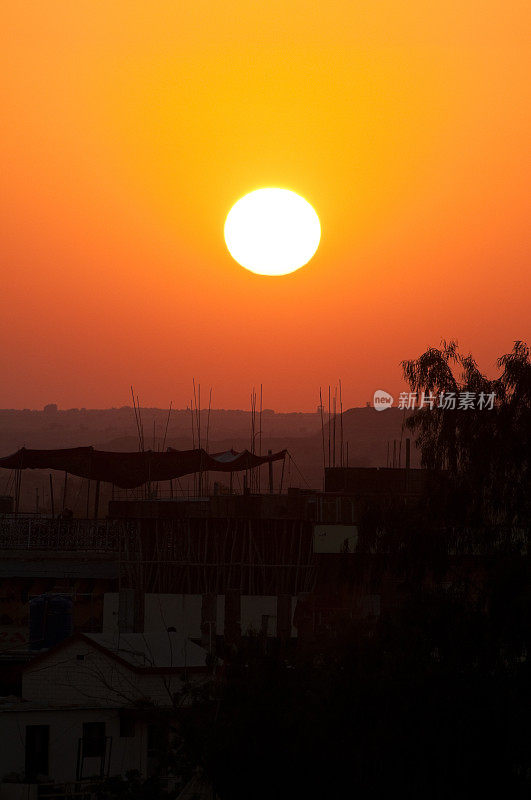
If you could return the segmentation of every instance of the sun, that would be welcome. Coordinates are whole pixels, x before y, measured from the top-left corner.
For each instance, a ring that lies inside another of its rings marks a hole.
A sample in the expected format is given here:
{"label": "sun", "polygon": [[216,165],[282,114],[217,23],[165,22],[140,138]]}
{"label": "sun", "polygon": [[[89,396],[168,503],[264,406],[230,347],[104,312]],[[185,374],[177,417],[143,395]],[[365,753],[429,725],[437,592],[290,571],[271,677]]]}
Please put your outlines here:
{"label": "sun", "polygon": [[278,188],[264,188],[253,191],[239,199],[228,213],[224,228],[225,241],[230,254],[242,266],[259,275],[280,276],[294,272],[307,263],[317,250],[321,235],[321,228],[318,216],[312,206],[301,196],[290,190]]}

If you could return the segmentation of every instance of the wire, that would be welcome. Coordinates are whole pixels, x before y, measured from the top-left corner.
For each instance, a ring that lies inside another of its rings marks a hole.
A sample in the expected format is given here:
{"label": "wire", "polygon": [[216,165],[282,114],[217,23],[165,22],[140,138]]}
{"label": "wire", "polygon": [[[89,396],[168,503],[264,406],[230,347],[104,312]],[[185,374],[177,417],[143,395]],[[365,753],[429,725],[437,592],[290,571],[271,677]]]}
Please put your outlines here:
{"label": "wire", "polygon": [[288,454],[289,457],[303,481],[306,483],[307,487],[311,489],[312,488],[310,484],[298,466],[295,460],[289,450],[288,451],[287,450]]}

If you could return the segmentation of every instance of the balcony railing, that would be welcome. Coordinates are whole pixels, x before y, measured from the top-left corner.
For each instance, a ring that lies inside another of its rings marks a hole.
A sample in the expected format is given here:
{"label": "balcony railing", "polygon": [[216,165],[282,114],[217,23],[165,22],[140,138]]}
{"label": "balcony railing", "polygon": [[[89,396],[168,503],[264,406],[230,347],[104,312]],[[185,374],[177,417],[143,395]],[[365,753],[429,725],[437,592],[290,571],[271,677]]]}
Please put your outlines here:
{"label": "balcony railing", "polygon": [[112,520],[92,520],[76,519],[68,520],[22,517],[0,517],[0,550],[41,550],[94,552],[109,553],[118,551],[120,523]]}

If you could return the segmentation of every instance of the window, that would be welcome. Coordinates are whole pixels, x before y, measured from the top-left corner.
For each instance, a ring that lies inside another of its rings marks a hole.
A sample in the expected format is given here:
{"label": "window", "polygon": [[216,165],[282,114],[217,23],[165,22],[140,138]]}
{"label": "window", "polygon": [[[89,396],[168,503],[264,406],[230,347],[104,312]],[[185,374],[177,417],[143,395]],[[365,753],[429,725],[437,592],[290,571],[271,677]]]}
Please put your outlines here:
{"label": "window", "polygon": [[105,732],[105,722],[90,722],[88,723],[83,723],[83,757],[96,757],[103,758],[105,755],[105,747],[106,743]]}
{"label": "window", "polygon": [[120,717],[120,730],[119,735],[123,738],[130,738],[135,736],[135,723],[134,718],[123,713]]}
{"label": "window", "polygon": [[25,766],[26,780],[30,782],[35,782],[38,776],[47,776],[49,769],[48,763],[49,759],[49,725],[28,725],[26,728],[25,753]]}

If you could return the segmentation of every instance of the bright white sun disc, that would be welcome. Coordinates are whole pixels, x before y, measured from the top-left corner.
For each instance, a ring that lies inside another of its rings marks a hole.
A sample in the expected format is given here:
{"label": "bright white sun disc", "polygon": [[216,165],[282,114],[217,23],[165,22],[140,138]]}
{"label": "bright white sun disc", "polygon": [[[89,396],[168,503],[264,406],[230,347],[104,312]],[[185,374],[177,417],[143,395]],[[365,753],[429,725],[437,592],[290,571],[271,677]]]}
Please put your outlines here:
{"label": "bright white sun disc", "polygon": [[232,256],[240,265],[257,274],[275,276],[288,274],[300,268],[310,260],[316,251],[320,241],[321,231],[319,219],[313,207],[301,196],[289,190],[276,188],[264,188],[252,192],[239,199],[229,212],[225,223],[224,234],[227,247]]}

